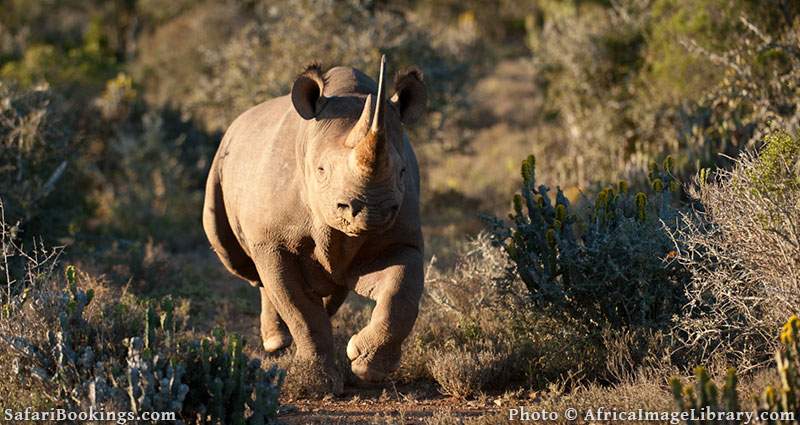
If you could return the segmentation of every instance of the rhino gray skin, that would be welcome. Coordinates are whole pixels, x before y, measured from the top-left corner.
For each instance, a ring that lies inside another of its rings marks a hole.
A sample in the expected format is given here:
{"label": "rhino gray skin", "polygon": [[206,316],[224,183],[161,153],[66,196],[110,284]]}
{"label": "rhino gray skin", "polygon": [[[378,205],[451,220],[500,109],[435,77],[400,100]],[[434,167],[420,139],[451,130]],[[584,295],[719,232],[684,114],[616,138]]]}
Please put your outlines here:
{"label": "rhino gray skin", "polygon": [[324,73],[316,64],[309,67],[295,80],[291,94],[261,103],[239,116],[228,129],[215,155],[207,182],[203,224],[211,245],[229,271],[259,287],[262,302],[261,331],[264,348],[271,353],[296,343],[296,357],[321,362],[333,376],[334,346],[330,319],[351,290],[377,302],[368,325],[350,339],[346,349],[354,374],[367,381],[381,380],[399,365],[401,344],[409,334],[416,319],[423,286],[423,245],[419,212],[419,176],[417,160],[403,129],[424,114],[427,97],[421,73],[415,68],[396,74],[392,98],[385,100],[384,61],[382,57],[379,84],[357,69],[339,66]]}

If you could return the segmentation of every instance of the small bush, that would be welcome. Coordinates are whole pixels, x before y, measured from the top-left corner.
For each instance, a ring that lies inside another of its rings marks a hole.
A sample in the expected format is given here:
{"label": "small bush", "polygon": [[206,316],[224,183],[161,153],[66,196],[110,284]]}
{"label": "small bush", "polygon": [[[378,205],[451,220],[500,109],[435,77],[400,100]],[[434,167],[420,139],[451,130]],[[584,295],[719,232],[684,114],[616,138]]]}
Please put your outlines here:
{"label": "small bush", "polygon": [[672,316],[681,306],[681,287],[683,276],[680,268],[667,260],[674,248],[665,229],[674,220],[676,213],[672,198],[681,187],[671,174],[671,158],[666,159],[663,169],[654,164],[650,176],[651,184],[650,197],[642,192],[633,194],[625,182],[602,190],[597,196],[593,207],[583,211],[573,212],[567,199],[559,187],[553,203],[546,185],[536,186],[534,157],[530,156],[522,165],[523,182],[520,195],[515,195],[510,225],[498,219],[489,219],[495,242],[504,248],[514,266],[509,270],[524,282],[533,306],[543,309],[546,314],[565,315],[590,327],[598,326],[659,328],[667,325]]}
{"label": "small bush", "polygon": [[749,179],[753,182],[754,186],[751,190],[757,194],[759,193],[778,196],[782,196],[789,192],[800,190],[800,139],[791,136],[784,132],[778,132],[766,136],[763,148],[759,154],[758,160],[748,172]]}
{"label": "small bush", "polygon": [[[278,364],[287,371],[287,378],[282,391],[288,400],[293,400],[306,398],[313,399],[321,399],[330,395],[341,393],[343,386],[342,378],[337,370],[337,376],[331,376],[320,359],[297,358],[293,353],[287,353],[279,359]],[[339,367],[349,366],[349,363],[336,365]]]}
{"label": "small bush", "polygon": [[433,259],[426,276],[425,291],[414,332],[407,340],[397,376],[400,380],[407,381],[432,378],[430,367],[433,355],[451,351],[456,347],[462,347],[467,350],[493,349],[514,332],[511,328],[513,309],[495,311],[495,307],[502,303],[500,294],[494,286],[494,279],[501,277],[507,264],[502,252],[491,245],[488,235],[481,233],[475,238],[459,247],[456,264],[443,270],[437,267],[437,259]]}
{"label": "small bush", "polygon": [[493,350],[450,347],[452,348],[435,351],[432,355],[428,367],[432,376],[441,387],[444,394],[461,398],[465,398],[476,395],[487,388],[490,384],[495,383],[501,372],[498,362],[503,357]]}
{"label": "small bush", "polygon": [[717,354],[743,369],[769,361],[771,352],[775,347],[773,332],[787,316],[795,313],[800,302],[800,211],[798,207],[800,200],[800,139],[784,133],[777,133],[769,137],[761,153],[744,152],[737,160],[733,169],[700,173],[690,194],[702,205],[693,211],[682,214],[681,223],[674,235],[679,251],[677,259],[691,274],[691,284],[686,287],[687,303],[678,319],[676,332],[686,355],[701,362],[709,362]]}
{"label": "small bush", "polygon": [[517,309],[515,300],[500,293],[495,285],[503,276],[507,261],[501,251],[491,245],[489,235],[483,233],[462,246],[456,264],[450,269],[440,270],[432,265],[426,278],[426,291],[416,329],[405,345],[401,366],[396,376],[403,381],[432,379],[438,382],[444,393],[460,397],[470,397],[481,391],[527,384],[532,363],[542,356],[532,353],[530,336],[522,322],[527,320],[522,310]]}

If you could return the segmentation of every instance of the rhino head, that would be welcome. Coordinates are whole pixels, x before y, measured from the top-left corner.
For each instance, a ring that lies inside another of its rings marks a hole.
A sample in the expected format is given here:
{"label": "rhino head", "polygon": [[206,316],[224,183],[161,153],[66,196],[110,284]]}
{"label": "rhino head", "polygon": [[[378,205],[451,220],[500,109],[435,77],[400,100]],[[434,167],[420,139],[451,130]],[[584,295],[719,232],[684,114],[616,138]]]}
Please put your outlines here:
{"label": "rhino head", "polygon": [[[407,184],[415,184],[417,177],[409,179],[407,175],[407,158],[404,152],[404,126],[415,122],[424,112],[427,98],[421,72],[415,68],[397,74],[395,81],[395,92],[387,102],[385,94],[385,57],[382,57],[376,94],[369,90],[338,90],[326,89],[327,77],[318,66],[311,66],[295,80],[291,94],[292,103],[298,114],[306,121],[304,150],[302,154],[306,200],[316,220],[320,219],[327,225],[351,236],[388,229],[400,213]],[[358,71],[347,69],[352,73],[369,80]]]}

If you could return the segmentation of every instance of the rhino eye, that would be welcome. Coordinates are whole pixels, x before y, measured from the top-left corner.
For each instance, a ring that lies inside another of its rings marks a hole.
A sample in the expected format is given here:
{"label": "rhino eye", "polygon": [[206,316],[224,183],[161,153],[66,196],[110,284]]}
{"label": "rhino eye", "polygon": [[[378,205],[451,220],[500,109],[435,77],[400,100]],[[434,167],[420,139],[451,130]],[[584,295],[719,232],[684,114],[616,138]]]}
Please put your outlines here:
{"label": "rhino eye", "polygon": [[406,168],[404,166],[400,171],[400,176],[403,176],[405,173],[406,172]]}
{"label": "rhino eye", "polygon": [[319,182],[320,181],[325,181],[327,178],[327,173],[325,167],[321,166],[317,166],[317,172],[316,176]]}

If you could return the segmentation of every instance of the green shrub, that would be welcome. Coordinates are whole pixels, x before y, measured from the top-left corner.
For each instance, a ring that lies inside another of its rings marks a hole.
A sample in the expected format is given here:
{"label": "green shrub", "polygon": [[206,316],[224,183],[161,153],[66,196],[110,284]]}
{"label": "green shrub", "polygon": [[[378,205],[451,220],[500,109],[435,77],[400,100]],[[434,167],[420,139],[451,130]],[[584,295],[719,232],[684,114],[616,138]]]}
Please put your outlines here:
{"label": "green shrub", "polygon": [[759,154],[758,161],[749,173],[754,186],[752,189],[761,192],[779,192],[800,190],[800,137],[793,137],[782,130],[768,135],[764,139],[764,145]]}
{"label": "green shrub", "polygon": [[57,88],[67,90],[69,94],[85,101],[90,96],[102,88],[102,84],[116,72],[119,66],[113,53],[108,48],[108,41],[102,27],[102,23],[97,19],[92,19],[87,22],[82,42],[77,46],[62,46],[45,43],[37,43],[27,47],[19,59],[5,62],[0,69],[0,78],[13,81],[27,87],[47,82]]}
{"label": "green shrub", "polygon": [[510,225],[498,219],[490,219],[494,240],[503,247],[514,265],[512,272],[519,276],[527,287],[532,305],[549,314],[565,315],[590,327],[608,324],[614,327],[636,327],[655,328],[664,327],[681,305],[682,270],[666,260],[671,254],[673,246],[665,229],[677,216],[672,199],[681,187],[671,174],[671,157],[666,160],[663,168],[652,166],[650,195],[640,192],[633,194],[625,183],[603,189],[596,197],[593,207],[575,212],[559,187],[553,201],[549,195],[550,189],[544,185],[536,186],[534,156],[523,161],[521,194],[515,195]]}
{"label": "green shrub", "polygon": [[677,176],[691,176],[701,167],[730,165],[728,157],[734,157],[742,148],[758,142],[774,123],[785,128],[796,129],[798,66],[797,44],[800,9],[793,1],[765,6],[761,2],[706,0],[659,0],[650,2],[632,1],[604,3],[537,1],[536,12],[526,20],[536,82],[532,82],[547,108],[541,115],[549,116],[548,125],[530,126],[548,133],[539,139],[542,150],[555,150],[560,157],[551,160],[567,170],[559,179],[567,187],[623,178],[634,181],[647,174],[648,162],[672,153],[681,159],[675,164]]}
{"label": "green shrub", "polygon": [[680,0],[659,0],[653,3],[652,22],[648,30],[648,43],[644,54],[647,65],[644,77],[646,83],[654,85],[652,92],[660,97],[662,101],[674,102],[690,99],[697,100],[707,88],[718,83],[722,76],[721,67],[705,56],[688,54],[682,42],[694,41],[714,51],[725,51],[736,32],[742,30],[738,22],[739,15],[744,11],[743,2],[737,1],[711,0],[694,1]]}
{"label": "green shrub", "polygon": [[185,418],[203,418],[207,416],[210,423],[227,424],[260,424],[271,423],[276,417],[279,406],[279,397],[285,374],[274,365],[267,370],[263,370],[259,359],[250,359],[243,353],[244,341],[235,335],[226,338],[224,332],[217,330],[213,339],[208,338],[188,343],[188,349],[180,354],[186,369],[186,381],[189,390],[182,414]]}

